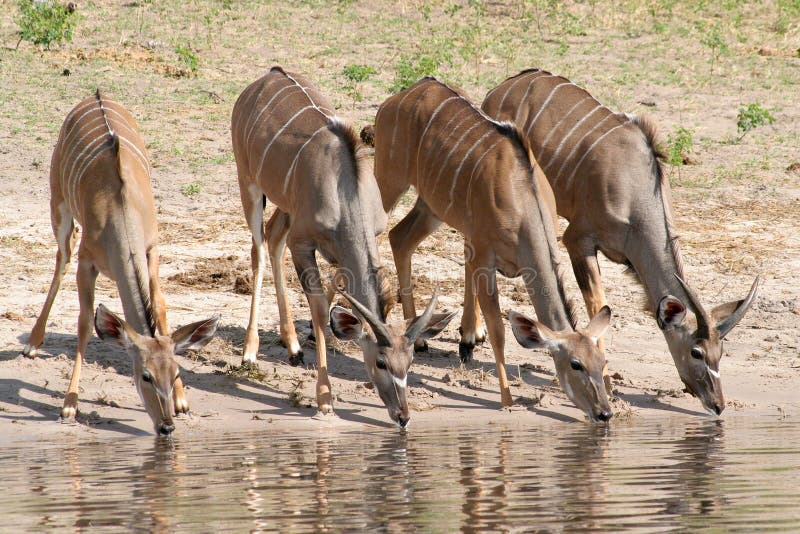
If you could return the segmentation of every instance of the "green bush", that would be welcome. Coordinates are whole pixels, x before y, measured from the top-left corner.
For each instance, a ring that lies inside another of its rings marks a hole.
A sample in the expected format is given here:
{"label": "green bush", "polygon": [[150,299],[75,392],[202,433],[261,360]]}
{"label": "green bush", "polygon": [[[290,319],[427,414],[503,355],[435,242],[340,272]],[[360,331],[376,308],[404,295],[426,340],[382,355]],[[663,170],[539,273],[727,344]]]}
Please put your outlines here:
{"label": "green bush", "polygon": [[196,74],[199,64],[199,59],[196,53],[192,49],[188,43],[179,44],[174,47],[174,51],[178,57],[179,60],[190,74],[192,75]]}
{"label": "green bush", "polygon": [[53,43],[59,45],[64,41],[71,42],[75,23],[74,7],[70,5],[65,5],[53,0],[19,0],[18,5],[19,14],[16,21],[20,28],[19,35],[21,40],[31,41],[34,45],[42,45],[48,50]]}
{"label": "green bush", "polygon": [[399,62],[395,69],[395,78],[390,88],[393,93],[399,92],[409,87],[418,81],[421,77],[438,75],[440,66],[452,62],[453,39],[439,37],[423,41],[420,45],[419,51],[415,56],[401,55]]}
{"label": "green bush", "polygon": [[357,64],[348,64],[342,69],[342,74],[347,81],[343,88],[352,99],[354,104],[364,98],[361,92],[361,84],[378,72],[375,69],[367,65]]}
{"label": "green bush", "polygon": [[740,135],[738,140],[740,140],[751,130],[759,126],[775,123],[775,119],[772,115],[769,110],[763,107],[758,103],[751,103],[746,105],[742,104],[737,115],[737,129]]}
{"label": "green bush", "polygon": [[680,166],[687,163],[688,155],[692,150],[693,142],[693,132],[681,126],[676,126],[673,133],[668,136],[667,143],[667,160],[669,164],[676,166]]}

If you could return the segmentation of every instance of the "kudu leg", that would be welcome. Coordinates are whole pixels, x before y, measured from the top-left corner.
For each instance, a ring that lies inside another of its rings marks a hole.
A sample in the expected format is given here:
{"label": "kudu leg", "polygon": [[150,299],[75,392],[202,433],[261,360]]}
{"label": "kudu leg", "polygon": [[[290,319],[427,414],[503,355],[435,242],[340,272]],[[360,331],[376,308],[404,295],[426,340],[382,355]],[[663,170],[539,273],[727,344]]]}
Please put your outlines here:
{"label": "kudu leg", "polygon": [[[421,242],[441,225],[442,221],[437,218],[419,197],[412,210],[388,233],[398,276],[400,292],[400,299],[402,304],[404,319],[408,320],[416,317],[411,276],[411,256]],[[418,339],[415,343],[415,351],[427,351],[427,341]]]}
{"label": "kudu leg", "polygon": [[[582,293],[590,319],[595,316],[606,303],[606,299],[602,284],[597,256],[597,248],[595,243],[590,240],[576,238],[568,226],[563,238],[564,244],[568,251],[577,283]],[[607,364],[603,370],[603,380],[607,392],[610,396],[613,390]],[[598,347],[604,352],[604,341],[602,337],[598,341]]]}
{"label": "kudu leg", "polygon": [[53,211],[61,214],[58,221],[53,224],[54,233],[56,237],[58,246],[55,270],[47,296],[41,312],[37,319],[28,341],[22,351],[23,355],[30,358],[36,358],[37,350],[43,340],[50,312],[64,275],[77,239],[77,232],[71,215],[64,213],[60,208]]}
{"label": "kudu leg", "polygon": [[492,267],[488,267],[489,263],[473,261],[468,263],[468,272],[471,277],[486,324],[490,343],[495,357],[497,371],[500,387],[502,406],[507,407],[513,404],[505,367],[504,346],[505,331],[500,309],[496,278],[496,270]]}
{"label": "kudu leg", "polygon": [[[461,321],[460,332],[461,336],[459,344],[459,353],[462,363],[466,363],[472,360],[473,353],[475,345],[486,340],[486,334],[485,329],[482,324],[479,307],[473,284],[473,278],[465,261],[465,277],[464,308]],[[470,259],[474,254],[474,247],[469,243],[465,243],[465,258]]]}
{"label": "kudu leg", "polygon": [[299,343],[293,321],[292,311],[288,303],[284,266],[286,251],[286,241],[290,225],[290,218],[288,214],[277,209],[265,226],[269,254],[279,311],[280,333],[282,341],[288,352],[290,365],[303,364],[303,353]]}
{"label": "kudu leg", "polygon": [[328,321],[328,301],[321,280],[321,276],[316,262],[314,249],[306,246],[292,247],[292,256],[295,267],[308,301],[312,316],[312,327],[316,340],[317,375],[316,397],[319,412],[326,414],[333,412],[331,386],[328,374],[326,343],[324,333],[324,328]]}
{"label": "kudu leg", "polygon": [[61,413],[62,420],[69,420],[74,419],[77,412],[78,396],[78,388],[83,360],[93,328],[94,314],[94,300],[95,284],[98,272],[90,261],[78,259],[77,288],[80,307],[78,325],[78,340],[76,356],[70,383],[67,391]]}
{"label": "kudu leg", "polygon": [[253,276],[253,282],[250,313],[243,353],[242,364],[256,364],[259,347],[258,318],[264,272],[265,256],[263,214],[264,207],[262,194],[255,195],[247,194],[242,190],[242,200],[245,214],[252,236],[251,259],[251,265]]}

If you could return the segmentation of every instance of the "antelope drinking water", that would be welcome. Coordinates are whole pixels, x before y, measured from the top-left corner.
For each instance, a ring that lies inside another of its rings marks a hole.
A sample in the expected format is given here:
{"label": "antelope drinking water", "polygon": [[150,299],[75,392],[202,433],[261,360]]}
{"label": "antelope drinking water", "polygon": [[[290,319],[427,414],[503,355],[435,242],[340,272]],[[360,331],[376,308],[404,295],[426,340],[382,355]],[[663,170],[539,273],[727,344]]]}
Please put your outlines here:
{"label": "antelope drinking water", "polygon": [[[419,196],[413,208],[389,234],[398,274],[405,318],[415,317],[411,278],[411,255],[421,241],[444,222],[464,234],[466,253],[465,302],[470,303],[462,320],[462,346],[469,345],[470,351],[462,351],[462,359],[468,360],[476,338],[475,299],[483,312],[496,362],[503,406],[513,404],[505,370],[504,333],[496,281],[496,272],[512,277],[522,276],[541,324],[511,313],[516,336],[529,346],[547,346],[555,360],[561,384],[572,400],[594,420],[609,420],[611,413],[601,378],[605,359],[592,338],[599,337],[608,324],[610,309],[599,310],[587,331],[576,331],[573,310],[565,295],[556,245],[555,230],[547,195],[541,191],[543,177],[525,141],[513,125],[493,121],[468,101],[460,92],[432,78],[424,78],[412,87],[387,99],[378,110],[375,126],[375,172],[386,212],[392,209],[402,194],[413,184]],[[569,373],[582,373],[582,380],[566,380]]]}
{"label": "antelope drinking water", "polygon": [[606,305],[597,258],[598,250],[615,262],[630,265],[644,286],[650,307],[665,337],[682,381],[693,395],[698,396],[706,409],[719,415],[725,407],[719,369],[723,338],[742,318],[757,295],[758,277],[746,298],[721,305],[708,312],[695,293],[686,283],[678,241],[674,230],[669,183],[665,178],[654,143],[655,129],[649,122],[637,117],[610,111],[585,91],[564,78],[538,69],[530,69],[508,79],[487,94],[482,107],[494,119],[514,121],[525,135],[554,191],[558,214],[570,221],[563,238],[590,316]]}
{"label": "antelope drinking water", "polygon": [[[359,340],[368,372],[393,421],[404,427],[410,418],[405,391],[415,338],[430,337],[445,327],[455,314],[433,314],[435,294],[424,313],[400,331],[385,322],[391,305],[390,290],[381,265],[375,236],[384,230],[386,221],[375,179],[360,149],[360,142],[351,127],[333,115],[333,106],[304,78],[274,66],[269,73],[246,88],[237,100],[232,113],[232,136],[242,203],[253,240],[251,254],[254,279],[251,309],[243,356],[244,362],[255,362],[259,346],[257,319],[266,252],[270,257],[279,308],[281,337],[293,364],[301,363],[302,357],[286,295],[283,265],[286,244],[292,252],[292,259],[310,306],[315,339],[318,374],[316,395],[320,413],[333,412],[323,327],[329,320],[334,334],[343,339]],[[337,266],[345,287],[345,295],[359,316],[337,306],[329,312],[329,300],[324,293],[315,253]],[[277,208],[265,225],[263,216],[267,197]],[[369,324],[371,333],[361,328],[362,320]]]}
{"label": "antelope drinking water", "polygon": [[[218,317],[183,326],[169,336],[165,303],[158,281],[157,227],[147,153],[134,118],[127,110],[98,92],[77,105],[66,117],[52,156],[50,176],[52,225],[58,246],[55,272],[42,310],[22,354],[34,358],[44,337],[47,320],[77,239],[76,221],[83,233],[78,251],[77,286],[80,305],[76,360],[61,414],[63,420],[73,419],[77,411],[78,388],[83,358],[91,334],[93,318],[98,335],[126,347],[134,361],[134,381],[145,408],[159,434],[169,434],[174,430],[173,413],[188,412],[182,381],[173,354],[202,346],[210,340],[216,330]],[[100,272],[116,282],[127,323],[100,305],[95,316],[93,312],[95,283]]]}

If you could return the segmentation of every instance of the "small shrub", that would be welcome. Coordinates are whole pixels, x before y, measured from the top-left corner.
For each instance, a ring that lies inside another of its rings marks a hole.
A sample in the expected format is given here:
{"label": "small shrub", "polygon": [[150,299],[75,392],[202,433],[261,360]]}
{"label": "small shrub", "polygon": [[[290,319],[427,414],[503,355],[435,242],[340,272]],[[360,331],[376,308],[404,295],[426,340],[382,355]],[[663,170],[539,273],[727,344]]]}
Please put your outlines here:
{"label": "small shrub", "polygon": [[711,60],[710,73],[713,77],[714,68],[721,56],[727,54],[729,49],[719,25],[713,25],[709,27],[704,23],[697,23],[697,29],[704,34],[700,39],[700,43],[710,49],[711,55]]}
{"label": "small shrub", "polygon": [[667,143],[667,159],[669,164],[676,166],[685,165],[688,161],[688,154],[692,151],[693,141],[693,132],[681,126],[677,126],[672,133],[668,136]]}
{"label": "small shrub", "polygon": [[191,76],[192,75],[196,74],[199,64],[199,59],[197,55],[187,43],[175,45],[174,50],[179,60]]}
{"label": "small shrub", "polygon": [[758,103],[751,103],[746,105],[742,103],[737,115],[737,129],[740,134],[737,141],[742,139],[749,131],[759,126],[775,123],[775,119],[768,109],[764,108]]}
{"label": "small shrub", "polygon": [[65,5],[53,0],[20,0],[18,4],[19,15],[16,21],[20,27],[18,44],[23,40],[29,41],[36,45],[42,45],[48,50],[53,43],[59,45],[64,41],[71,42],[75,23],[74,8],[72,4]]}
{"label": "small shrub", "polygon": [[484,2],[477,0],[469,0],[468,5],[469,11],[463,15],[470,18],[466,26],[462,27],[459,33],[460,42],[459,53],[462,58],[465,62],[472,60],[474,65],[476,83],[478,80],[480,63],[489,43],[486,38],[486,29],[485,20],[487,7]]}
{"label": "small shrub", "polygon": [[353,104],[360,102],[363,98],[361,91],[361,84],[378,72],[375,69],[367,65],[349,64],[342,69],[342,74],[347,81],[343,88],[353,100]]}
{"label": "small shrub", "polygon": [[182,194],[188,197],[195,196],[201,192],[201,187],[200,183],[195,181],[189,184],[185,184],[181,189]]}
{"label": "small shrub", "polygon": [[395,70],[395,78],[389,90],[394,93],[399,92],[409,87],[425,76],[433,76],[438,74],[440,66],[452,62],[452,51],[453,44],[452,39],[444,38],[435,38],[421,42],[418,53],[414,56],[402,54]]}

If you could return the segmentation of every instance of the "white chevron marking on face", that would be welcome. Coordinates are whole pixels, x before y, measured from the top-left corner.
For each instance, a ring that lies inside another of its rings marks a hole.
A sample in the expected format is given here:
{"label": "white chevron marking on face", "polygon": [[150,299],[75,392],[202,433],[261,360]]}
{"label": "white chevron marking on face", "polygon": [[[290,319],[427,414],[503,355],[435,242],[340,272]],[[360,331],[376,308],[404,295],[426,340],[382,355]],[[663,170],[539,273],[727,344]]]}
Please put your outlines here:
{"label": "white chevron marking on face", "polygon": [[708,366],[706,366],[709,373],[710,374],[714,377],[718,379],[719,379],[721,375],[719,371],[716,371],[712,369]]}
{"label": "white chevron marking on face", "polygon": [[401,379],[392,374],[392,379],[396,386],[402,388],[406,388],[407,384],[407,379],[408,375],[407,374]]}

